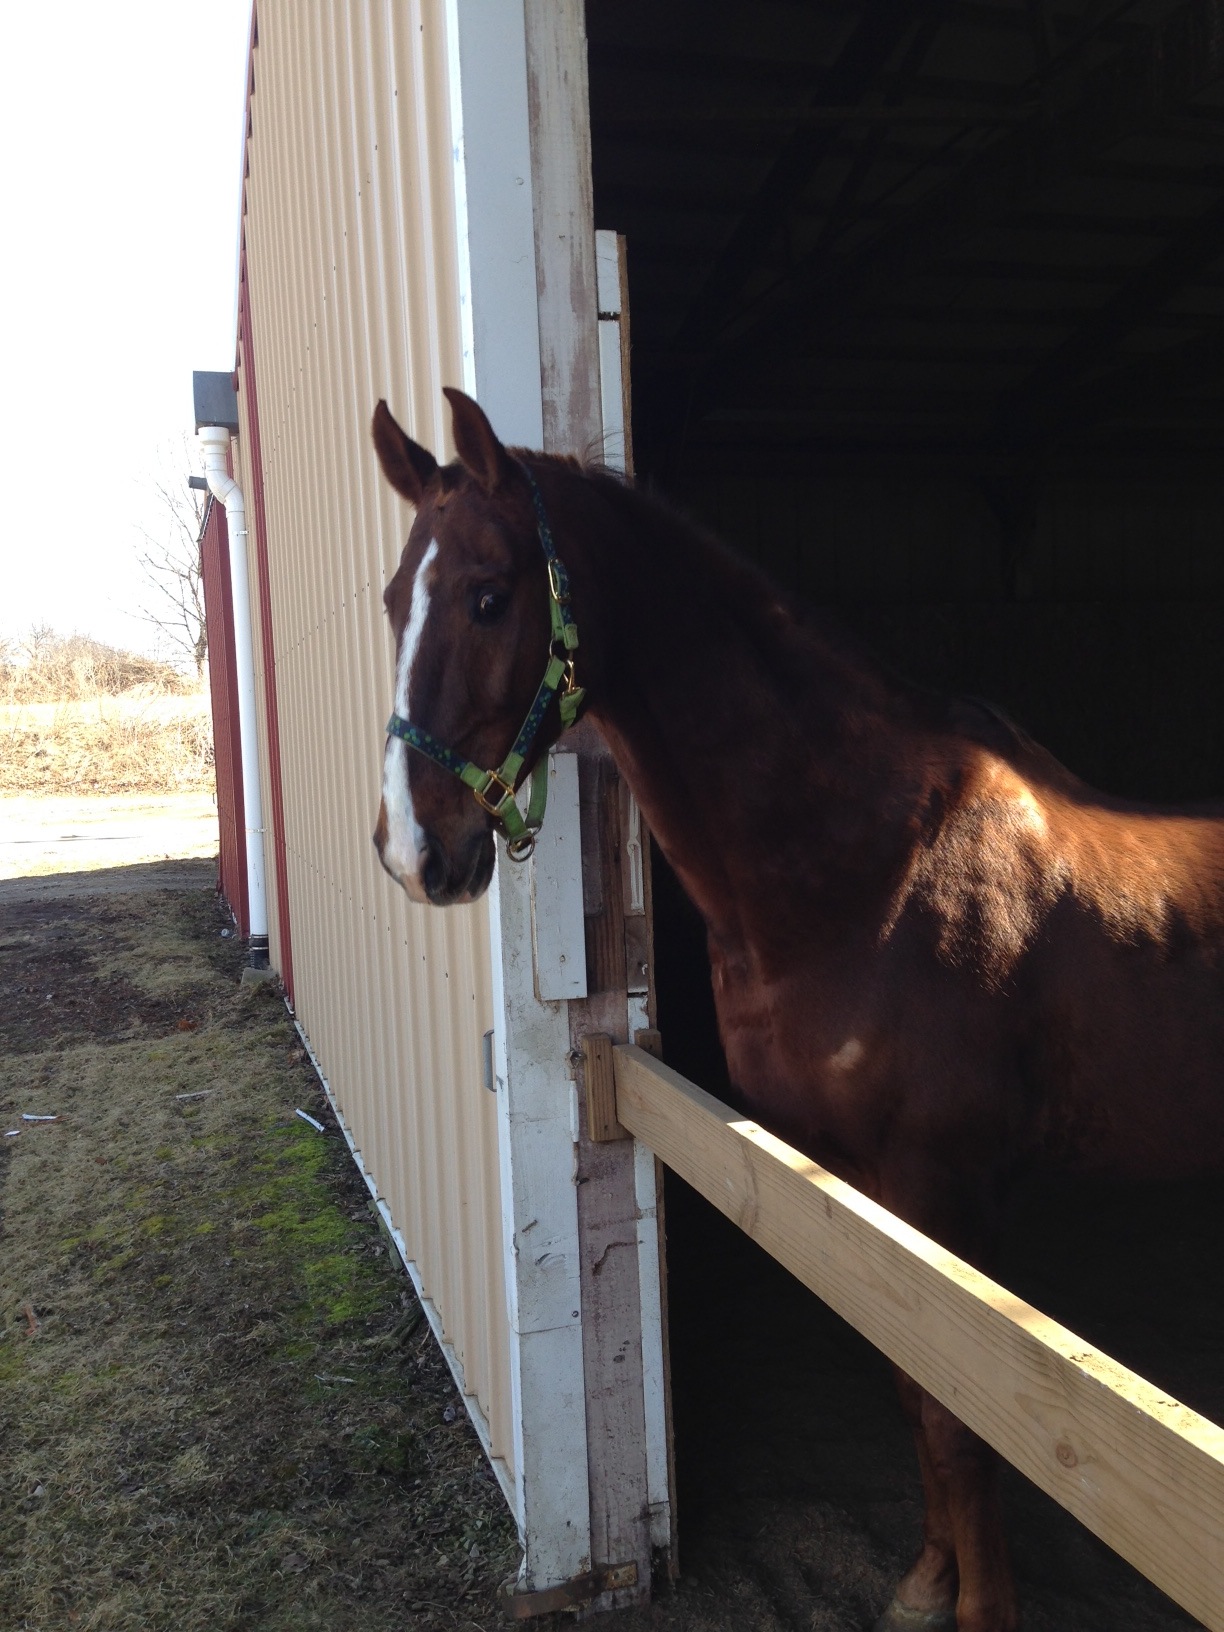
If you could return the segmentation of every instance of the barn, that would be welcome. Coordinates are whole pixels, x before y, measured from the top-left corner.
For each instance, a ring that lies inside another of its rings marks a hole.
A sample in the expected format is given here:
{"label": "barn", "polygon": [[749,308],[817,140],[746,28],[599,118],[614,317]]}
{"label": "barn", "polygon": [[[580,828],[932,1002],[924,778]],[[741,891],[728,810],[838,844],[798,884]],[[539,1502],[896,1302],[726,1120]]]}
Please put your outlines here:
{"label": "barn", "polygon": [[[500,864],[486,900],[441,914],[409,903],[378,868],[370,842],[393,665],[380,599],[411,522],[370,455],[368,416],[381,396],[420,443],[448,451],[443,384],[477,396],[505,441],[557,451],[593,450],[671,495],[791,587],[838,610],[890,661],[919,680],[991,698],[1097,786],[1142,798],[1202,798],[1224,787],[1220,606],[1224,591],[1224,4],[1219,0],[820,0],[615,0],[417,0],[304,8],[260,0],[251,30],[235,369],[196,395],[245,518],[219,499],[206,531],[226,895],[249,934],[263,905],[270,960],[446,1354],[523,1538],[516,1614],[641,1601],[676,1562],[662,1175],[656,1143],[598,1136],[592,1107],[611,1067],[598,1038],[635,1042],[717,1091],[722,1066],[702,1009],[703,950],[598,737],[581,727],[550,757],[550,820],[530,864]],[[1213,1588],[1193,1585],[1181,1597],[1200,1616]]]}

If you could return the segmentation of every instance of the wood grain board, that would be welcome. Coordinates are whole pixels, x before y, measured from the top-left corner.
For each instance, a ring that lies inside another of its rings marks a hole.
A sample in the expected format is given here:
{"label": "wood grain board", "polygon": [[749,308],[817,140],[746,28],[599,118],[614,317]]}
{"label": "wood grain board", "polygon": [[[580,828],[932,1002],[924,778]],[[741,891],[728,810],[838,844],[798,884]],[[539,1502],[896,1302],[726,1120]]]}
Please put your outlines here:
{"label": "wood grain board", "polygon": [[623,1044],[614,1049],[618,1119],[629,1131],[1054,1499],[1214,1632],[1224,1632],[1224,1430],[1169,1397],[639,1048]]}

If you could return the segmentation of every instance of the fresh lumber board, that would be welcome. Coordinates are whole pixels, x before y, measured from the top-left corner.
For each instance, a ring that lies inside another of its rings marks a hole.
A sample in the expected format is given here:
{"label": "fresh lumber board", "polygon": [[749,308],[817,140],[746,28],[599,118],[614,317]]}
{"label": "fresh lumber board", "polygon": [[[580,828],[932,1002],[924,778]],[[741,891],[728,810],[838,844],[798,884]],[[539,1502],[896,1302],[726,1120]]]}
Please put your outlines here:
{"label": "fresh lumber board", "polygon": [[629,1138],[627,1133],[616,1118],[616,1093],[614,1075],[613,1044],[610,1036],[602,1033],[587,1033],[582,1039],[587,1110],[587,1135],[593,1142],[610,1142]]}
{"label": "fresh lumber board", "polygon": [[895,1217],[847,1184],[638,1048],[624,1044],[614,1049],[618,1118],[622,1125],[999,1452],[1213,1632],[1224,1632],[1224,1430],[1164,1394]]}

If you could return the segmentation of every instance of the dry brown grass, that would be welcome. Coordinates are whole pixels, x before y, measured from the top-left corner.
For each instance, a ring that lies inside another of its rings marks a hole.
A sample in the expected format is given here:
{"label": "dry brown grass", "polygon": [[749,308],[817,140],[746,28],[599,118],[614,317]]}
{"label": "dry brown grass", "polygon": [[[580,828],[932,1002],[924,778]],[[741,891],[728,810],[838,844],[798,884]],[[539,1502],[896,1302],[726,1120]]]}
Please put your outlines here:
{"label": "dry brown grass", "polygon": [[67,794],[169,793],[211,789],[215,783],[212,728],[207,695],[152,696],[139,692],[116,696],[98,695],[91,699],[0,705],[0,793]]}
{"label": "dry brown grass", "polygon": [[212,727],[206,695],[169,665],[78,635],[63,637],[38,629],[20,647],[0,642],[0,793],[103,795],[211,790],[214,784]]}
{"label": "dry brown grass", "polygon": [[35,628],[23,642],[0,641],[0,702],[8,704],[90,700],[102,696],[116,696],[138,688],[146,694],[175,695],[197,689],[194,680],[189,681],[168,663],[117,648],[84,635],[61,636],[46,627]]}

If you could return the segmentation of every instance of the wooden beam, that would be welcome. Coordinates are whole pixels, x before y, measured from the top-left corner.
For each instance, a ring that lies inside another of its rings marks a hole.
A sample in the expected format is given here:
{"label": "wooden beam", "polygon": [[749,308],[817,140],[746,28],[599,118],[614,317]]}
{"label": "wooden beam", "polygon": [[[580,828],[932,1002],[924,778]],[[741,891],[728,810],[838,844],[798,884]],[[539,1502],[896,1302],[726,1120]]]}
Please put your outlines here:
{"label": "wooden beam", "polygon": [[625,1128],[617,1121],[612,1038],[605,1033],[588,1033],[582,1039],[588,1137],[595,1142],[609,1142],[630,1137]]}
{"label": "wooden beam", "polygon": [[1210,332],[1200,332],[1191,339],[1156,355],[1130,359],[1128,363],[1091,379],[1066,399],[1062,422],[1073,421],[1077,431],[1100,422],[1135,417],[1159,422],[1172,403],[1213,387],[1217,392],[1224,375],[1224,334],[1213,324]]}
{"label": "wooden beam", "polygon": [[[675,340],[678,347],[692,345],[718,329],[739,300],[746,277],[786,226],[786,212],[823,162],[840,126],[803,126],[792,133],[770,167],[758,191],[711,266]],[[858,102],[882,73],[900,43],[914,28],[913,8],[903,0],[867,0],[834,65],[818,74],[818,89],[810,104],[816,109],[828,103],[848,105]]]}
{"label": "wooden beam", "polygon": [[[1176,111],[1224,75],[1224,0],[1186,0],[1158,25],[1084,74],[1076,94],[1052,117],[1044,106],[1032,118],[983,150],[950,180],[930,191],[908,216],[850,256],[834,257],[823,251],[803,258],[791,269],[776,299],[762,305],[724,348],[722,377],[734,357],[747,372],[757,372],[794,346],[795,335],[842,323],[849,312],[867,306],[932,260],[946,256],[974,234],[1015,214],[1053,183]],[[774,337],[764,343],[763,329]]]}
{"label": "wooden beam", "polygon": [[[646,1373],[661,1367],[657,1264],[653,1286],[643,1287],[639,1273],[638,1231],[653,1197],[639,1197],[633,1142],[594,1143],[586,1136],[579,1041],[585,1032],[629,1035],[627,996],[623,990],[591,991],[585,998],[540,1007],[556,1013],[568,1042],[558,1055],[552,1023],[540,1016],[539,1045],[545,1060],[564,1059],[577,1078],[578,1103],[568,1081],[547,1107],[548,1115],[565,1114],[569,1133],[566,1175],[575,1199],[579,1295],[564,1313],[580,1312],[582,1376],[558,1373],[557,1417],[576,1408],[584,1423],[565,1448],[571,1473],[584,1461],[586,1505],[571,1512],[575,1532],[589,1538],[587,1563],[577,1572],[580,1595],[595,1591],[594,1609],[620,1608],[649,1598],[654,1524]],[[493,7],[520,14],[525,31],[536,308],[531,324],[539,343],[543,448],[564,453],[598,446],[602,435],[594,222],[590,154],[584,0],[525,0],[521,7]],[[566,740],[578,763],[580,824],[584,787],[604,752],[593,726],[581,724]],[[548,1246],[525,1221],[514,1238],[515,1258],[548,1272]],[[459,13],[485,29],[485,8],[459,5]],[[667,1537],[667,1489],[658,1495]],[[558,1586],[566,1583],[536,1578],[525,1586]],[[582,918],[589,914],[582,863]],[[518,1051],[535,1059],[535,1047],[526,1042]],[[550,1425],[534,1428],[549,1437]]]}
{"label": "wooden beam", "polygon": [[1224,1430],[1172,1399],[931,1241],[824,1169],[640,1050],[626,1045],[614,1050],[619,1118],[630,1131],[810,1288],[1037,1484],[1209,1628],[1224,1632]]}
{"label": "wooden beam", "polygon": [[1067,391],[1130,334],[1157,315],[1174,296],[1216,261],[1224,249],[1224,202],[1218,202],[1186,226],[1077,329],[1055,348],[1017,389],[1004,395],[996,414],[996,432],[1002,440],[1048,440],[1061,435],[1069,420],[1075,420],[1074,402]]}

